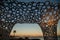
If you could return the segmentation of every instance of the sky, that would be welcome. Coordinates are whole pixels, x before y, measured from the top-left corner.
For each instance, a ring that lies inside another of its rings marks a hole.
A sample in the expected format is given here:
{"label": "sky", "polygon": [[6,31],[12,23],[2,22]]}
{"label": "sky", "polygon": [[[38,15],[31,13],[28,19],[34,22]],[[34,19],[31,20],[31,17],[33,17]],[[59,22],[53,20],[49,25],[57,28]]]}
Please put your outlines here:
{"label": "sky", "polygon": [[[17,30],[16,31],[15,35],[18,36],[43,36],[43,34],[41,28],[38,24],[34,24],[30,23],[31,24],[27,23],[25,23],[19,24],[21,23],[16,23],[13,28],[10,35],[13,35],[14,36],[13,30]],[[57,35],[60,35],[60,31],[59,33],[60,27],[60,19],[57,26]]]}
{"label": "sky", "polygon": [[16,35],[17,35],[20,36],[18,35],[23,36],[40,36],[38,35],[42,36],[42,32],[41,29],[38,24],[26,23],[22,23],[24,24],[17,23],[14,27],[11,33],[12,34],[13,34],[13,30],[16,30]]}
{"label": "sky", "polygon": [[[46,0],[16,0],[18,1],[25,2],[29,2],[33,1],[37,2],[41,1],[39,2],[44,2]],[[60,0],[55,0],[57,3],[60,3]],[[49,0],[49,1],[54,2],[54,0]]]}

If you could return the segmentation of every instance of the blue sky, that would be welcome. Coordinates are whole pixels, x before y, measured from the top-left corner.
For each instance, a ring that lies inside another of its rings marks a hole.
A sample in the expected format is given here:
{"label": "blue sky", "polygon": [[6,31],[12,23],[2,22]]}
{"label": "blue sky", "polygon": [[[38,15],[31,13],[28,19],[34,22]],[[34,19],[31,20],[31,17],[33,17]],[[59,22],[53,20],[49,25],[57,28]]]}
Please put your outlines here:
{"label": "blue sky", "polygon": [[[31,1],[40,2],[38,1],[42,2],[46,0],[17,0],[23,2],[29,2]],[[60,0],[55,0],[56,2],[60,2]],[[53,2],[55,1],[53,0],[48,0]]]}

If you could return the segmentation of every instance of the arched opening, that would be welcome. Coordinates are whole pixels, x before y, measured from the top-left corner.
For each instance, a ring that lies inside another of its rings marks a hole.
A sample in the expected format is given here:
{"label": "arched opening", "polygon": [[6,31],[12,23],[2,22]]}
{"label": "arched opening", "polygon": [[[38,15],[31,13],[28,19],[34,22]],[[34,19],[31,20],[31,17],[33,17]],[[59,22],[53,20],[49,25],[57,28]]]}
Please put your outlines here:
{"label": "arched opening", "polygon": [[13,31],[16,30],[16,32],[15,36],[23,37],[30,37],[28,38],[33,39],[34,38],[35,39],[39,39],[44,40],[42,31],[39,25],[35,23],[34,24],[32,23],[25,23],[19,24],[21,23],[16,23],[13,28],[10,34],[12,36],[14,36],[14,35]]}

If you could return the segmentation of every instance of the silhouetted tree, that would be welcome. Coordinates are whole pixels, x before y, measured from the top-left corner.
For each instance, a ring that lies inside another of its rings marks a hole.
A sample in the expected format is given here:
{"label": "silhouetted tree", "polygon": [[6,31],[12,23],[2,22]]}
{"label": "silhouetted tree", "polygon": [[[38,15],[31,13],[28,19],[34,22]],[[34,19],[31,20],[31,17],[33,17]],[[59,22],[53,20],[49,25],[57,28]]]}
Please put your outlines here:
{"label": "silhouetted tree", "polygon": [[16,30],[14,30],[13,32],[14,34],[14,38],[15,36]]}

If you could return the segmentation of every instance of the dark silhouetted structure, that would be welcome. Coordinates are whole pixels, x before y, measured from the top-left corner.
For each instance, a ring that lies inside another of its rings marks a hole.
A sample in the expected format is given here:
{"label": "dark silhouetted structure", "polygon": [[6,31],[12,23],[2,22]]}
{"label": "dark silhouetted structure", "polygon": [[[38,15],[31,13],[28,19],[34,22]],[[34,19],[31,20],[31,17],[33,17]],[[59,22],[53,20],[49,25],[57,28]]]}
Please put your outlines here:
{"label": "dark silhouetted structure", "polygon": [[[8,1],[4,0],[3,0],[4,2],[4,6],[1,6],[0,4],[0,11],[3,13],[0,13],[0,28],[2,28],[2,32],[3,31],[1,36],[3,36],[3,39],[9,40],[7,39],[13,27],[16,23],[35,23],[39,24],[42,29],[44,38],[44,40],[57,40],[57,26],[60,15],[59,13],[58,4],[57,3],[53,3],[49,1],[41,2],[26,2],[28,3],[24,2],[19,2],[16,0],[6,0]],[[1,5],[1,0],[0,3]]]}

